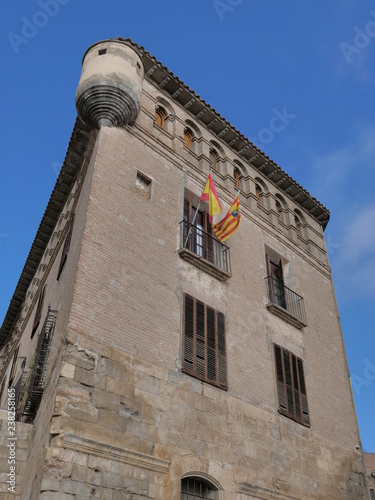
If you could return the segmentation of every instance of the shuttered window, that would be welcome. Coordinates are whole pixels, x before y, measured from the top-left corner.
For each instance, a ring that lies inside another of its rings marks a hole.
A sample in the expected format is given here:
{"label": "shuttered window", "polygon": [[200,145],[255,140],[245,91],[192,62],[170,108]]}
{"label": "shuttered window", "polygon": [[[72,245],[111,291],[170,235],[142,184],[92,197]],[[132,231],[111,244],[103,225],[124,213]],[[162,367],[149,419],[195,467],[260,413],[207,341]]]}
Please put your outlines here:
{"label": "shuttered window", "polygon": [[302,360],[280,346],[274,345],[275,355],[275,359],[277,382],[277,386],[279,406],[279,412],[306,426],[310,426],[310,420],[308,407],[306,390]]}
{"label": "shuttered window", "polygon": [[192,149],[193,134],[188,130],[186,129],[184,132],[184,136],[185,146],[190,149]]}
{"label": "shuttered window", "polygon": [[39,295],[38,302],[35,315],[34,318],[31,336],[32,339],[34,335],[39,326],[42,313],[43,306],[46,289],[47,285],[45,285],[41,291]]}
{"label": "shuttered window", "polygon": [[58,280],[64,267],[69,252],[72,235],[74,222],[74,214],[71,218],[69,225],[68,231],[64,242],[61,258],[58,272],[57,276],[57,280]]}
{"label": "shuttered window", "polygon": [[188,295],[184,295],[184,327],[183,358],[182,369],[184,372],[224,389],[227,389],[226,347],[225,346],[225,318],[223,314]]}
{"label": "shuttered window", "polygon": [[240,171],[236,168],[234,168],[233,175],[234,173],[235,187],[239,190],[241,188]]}
{"label": "shuttered window", "polygon": [[158,108],[155,112],[155,121],[158,126],[164,129],[165,127],[166,118],[166,114],[162,108]]}

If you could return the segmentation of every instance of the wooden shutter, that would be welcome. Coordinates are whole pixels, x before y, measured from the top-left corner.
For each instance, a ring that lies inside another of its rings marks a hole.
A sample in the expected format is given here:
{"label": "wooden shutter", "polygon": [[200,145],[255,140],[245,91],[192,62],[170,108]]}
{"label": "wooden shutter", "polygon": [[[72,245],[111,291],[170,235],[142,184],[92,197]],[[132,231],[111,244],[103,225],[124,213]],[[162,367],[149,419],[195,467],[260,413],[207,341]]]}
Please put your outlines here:
{"label": "wooden shutter", "polygon": [[58,272],[57,276],[57,280],[58,280],[64,267],[69,252],[72,235],[74,222],[74,216],[75,218],[74,214],[71,218],[68,231],[64,242],[61,258]]}
{"label": "wooden shutter", "polygon": [[198,301],[195,301],[196,308],[196,312],[195,347],[196,347],[195,354],[195,369],[196,375],[201,378],[206,379],[206,350],[205,327],[205,308],[204,304]]}
{"label": "wooden shutter", "polygon": [[297,358],[298,375],[299,381],[299,385],[301,401],[302,418],[306,424],[309,424],[310,422],[308,406],[306,390],[304,375],[303,369],[302,360]]}
{"label": "wooden shutter", "polygon": [[212,150],[211,150],[209,155],[210,157],[210,165],[211,169],[216,170],[217,170],[217,158],[216,153]]}
{"label": "wooden shutter", "polygon": [[281,354],[281,350],[279,346],[275,346],[275,360],[276,364],[277,384],[278,397],[280,409],[287,411],[286,394],[285,386],[284,381],[284,374],[282,361]]}
{"label": "wooden shutter", "polygon": [[190,149],[192,149],[192,135],[189,131],[185,130],[184,132],[184,136],[185,146],[189,148]]}
{"label": "wooden shutter", "polygon": [[240,181],[240,174],[239,170],[235,168],[233,174],[234,172],[235,185],[237,189],[240,189],[241,186]]}
{"label": "wooden shutter", "polygon": [[183,360],[182,367],[183,371],[209,383],[220,387],[226,390],[227,386],[226,351],[225,344],[225,318],[223,314],[188,295],[184,295],[184,328],[183,345]]}
{"label": "wooden shutter", "polygon": [[276,345],[274,347],[278,397],[279,405],[279,412],[306,426],[310,426],[310,421],[305,383],[302,360],[283,348]]}
{"label": "wooden shutter", "polygon": [[194,302],[192,298],[188,296],[185,296],[184,319],[184,351],[183,366],[184,370],[192,374],[194,373],[194,346],[195,342],[194,335]]}
{"label": "wooden shutter", "polygon": [[165,122],[166,120],[164,111],[160,108],[155,111],[156,124],[160,127],[164,129],[165,127]]}
{"label": "wooden shutter", "polygon": [[260,207],[262,204],[262,193],[261,189],[257,184],[255,188],[256,194],[257,202]]}
{"label": "wooden shutter", "polygon": [[225,318],[222,313],[218,312],[217,315],[218,348],[218,373],[219,379],[218,377],[219,386],[227,390],[227,364],[226,353],[225,330]]}
{"label": "wooden shutter", "polygon": [[208,307],[206,308],[207,322],[207,346],[206,344],[207,352],[207,379],[216,383],[217,379],[217,340],[215,318],[215,313],[214,309]]}
{"label": "wooden shutter", "polygon": [[35,315],[32,330],[31,337],[32,339],[39,325],[42,313],[43,306],[46,289],[47,285],[45,285],[41,291],[39,295],[38,302]]}

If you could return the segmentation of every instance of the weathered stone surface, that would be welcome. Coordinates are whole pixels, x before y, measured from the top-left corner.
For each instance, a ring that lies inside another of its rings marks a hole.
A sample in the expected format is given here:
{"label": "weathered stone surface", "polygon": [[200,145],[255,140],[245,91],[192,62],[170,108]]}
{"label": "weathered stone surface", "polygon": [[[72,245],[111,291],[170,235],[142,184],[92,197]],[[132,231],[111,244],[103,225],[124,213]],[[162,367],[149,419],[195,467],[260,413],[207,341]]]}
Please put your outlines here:
{"label": "weathered stone surface", "polygon": [[64,355],[64,360],[65,362],[75,366],[81,367],[87,370],[92,370],[96,368],[98,358],[98,354],[91,351],[76,344],[75,345],[67,344]]}

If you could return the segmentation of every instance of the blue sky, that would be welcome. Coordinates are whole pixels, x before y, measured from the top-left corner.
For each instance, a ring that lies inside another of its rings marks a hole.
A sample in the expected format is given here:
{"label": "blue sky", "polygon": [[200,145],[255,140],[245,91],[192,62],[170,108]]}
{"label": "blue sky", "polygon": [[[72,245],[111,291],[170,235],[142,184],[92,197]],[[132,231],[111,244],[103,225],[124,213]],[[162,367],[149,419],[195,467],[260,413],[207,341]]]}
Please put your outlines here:
{"label": "blue sky", "polygon": [[[65,155],[76,114],[74,99],[84,52],[93,42],[112,37],[129,37],[144,47],[178,76],[309,191],[331,211],[331,219],[326,230],[327,245],[333,274],[363,445],[366,451],[375,452],[375,434],[373,430],[375,391],[375,172],[375,2],[368,0],[224,0],[109,0],[105,1],[94,0],[6,0],[3,6],[5,13],[0,19],[2,76],[0,80],[0,94],[2,114],[0,245],[0,322],[4,317]],[[273,115],[285,112],[289,118],[283,130],[273,133],[269,128]]]}

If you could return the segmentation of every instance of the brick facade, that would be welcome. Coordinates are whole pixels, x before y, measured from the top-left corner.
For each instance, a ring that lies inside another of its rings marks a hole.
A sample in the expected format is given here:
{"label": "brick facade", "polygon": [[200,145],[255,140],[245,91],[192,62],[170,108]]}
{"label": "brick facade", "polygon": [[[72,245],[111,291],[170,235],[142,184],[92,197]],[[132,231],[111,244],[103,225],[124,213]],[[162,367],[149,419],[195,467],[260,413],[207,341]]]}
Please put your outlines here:
{"label": "brick facade", "polygon": [[[88,128],[84,154],[75,155],[75,174],[34,279],[30,282],[22,310],[0,354],[4,376],[9,378],[11,354],[20,342],[19,359],[26,358],[26,372],[32,370],[32,357],[39,333],[29,339],[39,290],[47,283],[43,319],[51,306],[58,314],[48,365],[48,376],[36,418],[19,416],[30,435],[28,455],[20,458],[28,470],[18,481],[18,498],[47,500],[83,498],[179,500],[182,477],[195,476],[217,487],[214,498],[222,500],[273,499],[368,499],[366,476],[333,284],[324,241],[324,223],[312,214],[322,212],[321,206],[309,212],[297,201],[306,194],[293,198],[245,158],[196,118],[195,114],[153,81],[146,66],[150,56],[128,42],[107,42],[91,50],[115,50],[119,43],[129,44],[123,60],[132,66],[132,86],[143,76],[138,60],[145,66],[139,114],[134,124],[114,126],[101,122],[98,130]],[[213,145],[219,162],[212,174],[225,213],[236,194],[232,169],[237,164],[241,170],[241,222],[238,231],[228,242],[231,255],[231,273],[222,280],[179,255],[185,196],[199,198],[206,181]],[[182,372],[184,293],[225,314],[225,325],[228,391],[216,387]],[[273,345],[278,344],[302,360],[311,426],[307,427],[280,414]],[[269,309],[266,254],[282,262],[284,285],[303,297],[307,326],[302,326],[282,308]],[[70,248],[61,276],[56,279],[69,218],[74,212],[75,220]],[[86,130],[79,118],[63,170],[70,164],[80,128]],[[164,130],[155,124],[155,110],[160,105],[168,116]],[[185,146],[183,130],[188,126],[194,134],[192,150]],[[147,197],[140,187],[143,177],[151,181]],[[262,185],[262,202],[259,206],[255,185]],[[284,200],[281,217],[276,208],[276,199]],[[22,372],[18,361],[14,382]],[[297,229],[294,219],[297,213],[301,224]],[[138,55],[132,60],[130,46]],[[55,195],[62,189],[58,180]]]}

